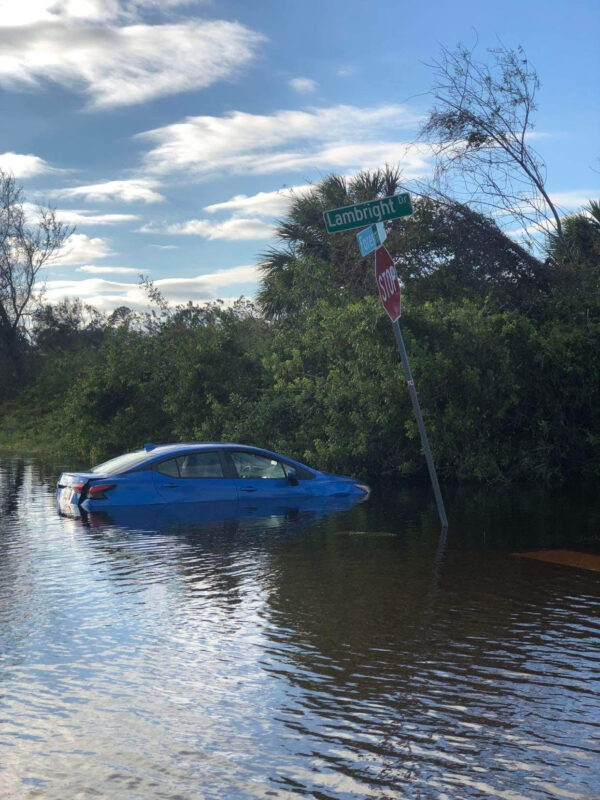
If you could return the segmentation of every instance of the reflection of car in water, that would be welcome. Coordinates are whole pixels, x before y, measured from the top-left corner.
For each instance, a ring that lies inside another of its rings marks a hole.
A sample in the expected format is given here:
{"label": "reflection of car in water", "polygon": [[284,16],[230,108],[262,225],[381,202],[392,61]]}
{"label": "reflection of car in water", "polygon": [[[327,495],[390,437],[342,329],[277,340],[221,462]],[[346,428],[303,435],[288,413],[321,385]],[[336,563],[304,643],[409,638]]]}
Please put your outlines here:
{"label": "reflection of car in water", "polygon": [[288,458],[269,451],[243,445],[203,443],[199,444],[145,445],[144,449],[120,456],[83,472],[62,473],[57,488],[57,501],[63,513],[77,513],[79,508],[89,513],[121,506],[200,502],[245,504],[265,501],[284,502],[289,506],[308,498],[352,497],[355,501],[366,499],[371,491],[368,486],[354,479],[321,472]]}
{"label": "reflection of car in water", "polygon": [[88,511],[76,506],[62,512],[78,518],[89,528],[99,529],[108,527],[140,532],[190,532],[208,529],[214,531],[232,525],[250,530],[258,526],[259,530],[280,529],[290,523],[309,523],[334,513],[350,509],[360,501],[359,497],[351,495],[332,497],[305,497],[293,502],[266,500],[181,503],[114,506],[105,510]]}

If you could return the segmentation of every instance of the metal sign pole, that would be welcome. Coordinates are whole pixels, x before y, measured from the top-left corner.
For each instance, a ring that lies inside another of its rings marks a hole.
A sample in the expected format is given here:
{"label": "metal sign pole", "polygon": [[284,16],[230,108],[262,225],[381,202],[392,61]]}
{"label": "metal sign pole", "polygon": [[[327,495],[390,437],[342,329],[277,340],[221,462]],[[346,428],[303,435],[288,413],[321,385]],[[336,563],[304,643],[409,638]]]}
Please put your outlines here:
{"label": "metal sign pole", "polygon": [[327,233],[336,233],[359,227],[366,227],[357,236],[361,251],[363,256],[375,249],[375,278],[382,303],[392,322],[418,427],[436,502],[443,533],[447,530],[448,522],[416,390],[398,320],[401,312],[401,301],[400,288],[395,266],[392,258],[382,243],[385,238],[385,231],[382,226],[383,221],[410,215],[413,211],[409,193],[405,193],[323,212]]}
{"label": "metal sign pole", "polygon": [[445,508],[427,435],[409,362],[398,319],[392,323],[395,335],[413,408],[418,427],[437,506],[439,516],[443,530],[447,529],[448,523]]}

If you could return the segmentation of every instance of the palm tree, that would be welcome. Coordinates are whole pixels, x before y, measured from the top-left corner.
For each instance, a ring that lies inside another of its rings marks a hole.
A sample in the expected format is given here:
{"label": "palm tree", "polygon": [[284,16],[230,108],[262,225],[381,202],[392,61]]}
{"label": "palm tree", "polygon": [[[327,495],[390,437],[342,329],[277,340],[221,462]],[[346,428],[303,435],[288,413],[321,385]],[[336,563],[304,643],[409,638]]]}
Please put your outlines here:
{"label": "palm tree", "polygon": [[259,265],[263,275],[261,287],[258,294],[258,302],[267,317],[275,318],[300,311],[322,297],[332,297],[341,293],[345,296],[360,296],[373,291],[371,271],[359,254],[354,231],[331,235],[326,232],[323,217],[324,211],[391,195],[399,191],[401,175],[399,171],[386,165],[384,169],[360,172],[350,180],[338,175],[331,175],[314,186],[307,194],[297,195],[293,198],[287,218],[279,223],[277,235],[283,246],[263,253]]}
{"label": "palm tree", "polygon": [[547,251],[552,260],[561,265],[567,264],[572,260],[574,264],[582,266],[600,266],[600,202],[591,200],[586,208],[575,214],[563,218],[563,237],[567,242],[569,253],[565,249],[564,243],[554,232],[548,235]]}
{"label": "palm tree", "polygon": [[[492,219],[457,202],[421,197],[413,201],[414,214],[386,223],[388,237],[386,245],[395,261],[400,279],[413,298],[420,301],[437,298],[477,297],[482,299],[492,295],[498,307],[530,307],[540,296],[548,293],[552,269],[504,234]],[[294,197],[287,218],[279,223],[278,236],[283,246],[270,250],[261,256],[262,284],[258,294],[259,306],[268,318],[280,318],[298,313],[324,298],[331,302],[344,302],[376,293],[373,271],[373,257],[361,258],[356,239],[356,230],[328,235],[323,220],[323,211],[391,195],[402,189],[400,171],[387,166],[380,170],[362,172],[350,180],[333,174],[316,185],[306,194]]]}

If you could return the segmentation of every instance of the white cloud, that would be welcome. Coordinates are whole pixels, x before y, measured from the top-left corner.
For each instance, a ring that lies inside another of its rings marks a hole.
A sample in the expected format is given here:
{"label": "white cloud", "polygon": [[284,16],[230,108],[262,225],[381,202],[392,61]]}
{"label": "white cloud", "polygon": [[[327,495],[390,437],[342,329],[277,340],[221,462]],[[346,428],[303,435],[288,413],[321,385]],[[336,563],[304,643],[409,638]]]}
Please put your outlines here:
{"label": "white cloud", "polygon": [[82,265],[86,263],[100,258],[104,258],[112,254],[106,240],[99,237],[89,237],[85,234],[78,234],[76,233],[71,235],[61,250],[52,260],[50,266],[54,267],[72,265]]}
{"label": "white cloud", "polygon": [[[590,200],[600,196],[599,190],[588,192],[581,190],[550,193],[551,200],[562,210],[561,220],[575,214],[581,213],[587,216],[591,216],[586,208]],[[528,225],[517,229],[506,231],[506,235],[517,240],[535,239],[543,234],[556,233],[556,226],[554,220],[549,216],[535,221]],[[544,204],[544,208],[548,207]]]}
{"label": "white cloud", "polygon": [[212,214],[224,211],[262,217],[275,217],[284,215],[288,210],[291,201],[294,196],[301,196],[311,189],[311,185],[301,185],[270,192],[260,192],[251,196],[243,195],[237,195],[227,201],[213,204],[204,207],[205,211]]}
{"label": "white cloud", "polygon": [[153,180],[141,178],[122,180],[116,180],[56,190],[52,192],[53,196],[66,199],[83,198],[90,202],[109,201],[119,201],[129,203],[136,202],[153,203],[162,202],[165,198],[155,190],[157,182]]}
{"label": "white cloud", "polygon": [[295,91],[302,94],[314,92],[318,86],[317,82],[312,79],[303,77],[299,77],[291,80],[289,82],[290,87]]}
{"label": "white cloud", "polygon": [[171,224],[161,228],[152,223],[143,226],[138,232],[145,233],[164,233],[174,235],[187,235],[200,236],[206,239],[236,241],[264,239],[273,237],[275,232],[273,227],[260,220],[253,218],[241,218],[233,217],[220,223],[213,220],[192,219],[181,223]]}
{"label": "white cloud", "polygon": [[258,267],[254,265],[245,265],[226,269],[218,270],[214,272],[192,278],[167,278],[154,281],[154,284],[166,298],[179,302],[186,301],[192,299],[194,294],[208,294],[213,297],[217,297],[215,293],[222,289],[229,289],[233,286],[259,282],[260,272]]}
{"label": "white cloud", "polygon": [[[253,60],[258,46],[265,38],[237,22],[193,20],[177,24],[148,25],[144,24],[122,25],[99,24],[95,12],[102,14],[102,2],[78,3],[79,7],[89,6],[89,14],[78,17],[74,14],[49,14],[49,3],[32,24],[3,25],[0,29],[0,85],[10,89],[40,87],[48,80],[88,94],[93,108],[112,107],[139,103],[174,93],[205,88],[220,80],[228,79]],[[112,16],[110,9],[99,21],[104,22]]]}
{"label": "white cloud", "polygon": [[13,174],[16,178],[23,179],[53,171],[49,164],[41,157],[29,154],[19,154],[12,152],[0,153],[0,168],[5,171]]}
{"label": "white cloud", "polygon": [[99,20],[103,21],[115,18],[121,11],[119,3],[114,0],[21,0],[17,2],[13,0],[0,0],[0,18],[3,26],[23,26],[43,22],[78,19]]}
{"label": "white cloud", "polygon": [[[220,296],[229,305],[242,292],[235,293],[231,288],[242,287],[253,288],[260,278],[260,273],[256,266],[251,265],[219,270],[192,278],[167,278],[154,281],[154,285],[168,301],[173,303],[206,302],[216,299]],[[48,302],[55,303],[66,297],[78,297],[85,302],[105,311],[110,311],[123,305],[142,310],[148,306],[148,300],[139,283],[129,283],[98,278],[90,278],[82,280],[51,280],[46,283],[45,296]]]}
{"label": "white cloud", "polygon": [[[77,268],[77,271],[95,274],[139,274],[141,271],[135,268],[118,267],[106,266],[85,265]],[[147,270],[143,271],[147,273]]]}
{"label": "white cloud", "polygon": [[550,192],[550,197],[553,202],[562,209],[569,212],[578,211],[588,205],[589,201],[600,198],[600,189],[582,189],[569,191],[555,192]]}
{"label": "white cloud", "polygon": [[[139,216],[131,214],[123,214],[113,213],[99,214],[92,211],[81,210],[55,209],[57,219],[66,224],[76,226],[97,225],[102,226],[134,221],[139,219]],[[24,202],[23,207],[26,217],[29,222],[33,222],[39,218],[39,206],[29,202]]]}
{"label": "white cloud", "polygon": [[309,152],[301,149],[270,154],[248,164],[246,171],[256,174],[264,174],[311,169],[342,171],[381,168],[385,163],[396,165],[403,169],[404,178],[424,177],[430,170],[431,149],[426,143],[409,144],[398,141],[373,141],[361,143],[342,143],[321,147]]}
{"label": "white cloud", "polygon": [[154,248],[162,250],[173,250],[180,249],[178,245],[170,245],[152,244],[147,245],[152,248]]}
{"label": "white cloud", "polygon": [[113,21],[119,19],[135,19],[144,8],[151,8],[161,11],[174,6],[198,4],[199,0],[19,0],[0,0],[0,18],[4,26],[18,26],[29,25],[39,22],[85,20],[100,22]]}
{"label": "white cloud", "polygon": [[67,224],[79,226],[92,225],[110,225],[138,220],[139,216],[130,214],[96,214],[92,212],[80,210],[65,210],[57,209],[56,214],[58,219]]}
{"label": "white cloud", "polygon": [[237,174],[263,174],[289,170],[346,166],[360,168],[366,155],[374,151],[377,158],[402,156],[410,161],[411,154],[418,151],[395,139],[389,139],[389,133],[412,127],[418,122],[418,117],[402,105],[384,105],[372,108],[341,106],[303,111],[283,110],[270,115],[258,115],[237,111],[222,117],[197,116],[138,135],[156,145],[145,156],[145,166],[156,174],[184,171],[207,175],[222,172]]}

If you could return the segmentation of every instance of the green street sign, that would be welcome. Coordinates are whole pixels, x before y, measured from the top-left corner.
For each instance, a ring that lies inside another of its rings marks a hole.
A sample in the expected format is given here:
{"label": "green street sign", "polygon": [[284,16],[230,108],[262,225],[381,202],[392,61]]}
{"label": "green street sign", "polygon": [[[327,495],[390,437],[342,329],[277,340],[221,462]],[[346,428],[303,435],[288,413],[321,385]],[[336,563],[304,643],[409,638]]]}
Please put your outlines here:
{"label": "green street sign", "polygon": [[409,215],[413,212],[409,193],[404,193],[366,202],[331,210],[323,213],[326,227],[328,233],[336,233],[371,224]]}

